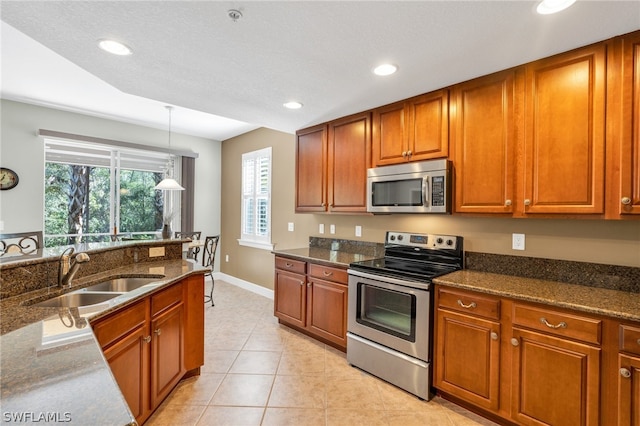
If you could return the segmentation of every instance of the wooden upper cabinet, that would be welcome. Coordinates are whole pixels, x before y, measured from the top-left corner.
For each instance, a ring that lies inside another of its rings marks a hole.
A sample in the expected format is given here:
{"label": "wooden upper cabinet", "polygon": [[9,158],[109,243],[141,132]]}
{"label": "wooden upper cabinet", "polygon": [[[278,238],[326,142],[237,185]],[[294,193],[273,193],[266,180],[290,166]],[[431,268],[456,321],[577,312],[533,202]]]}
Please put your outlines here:
{"label": "wooden upper cabinet", "polygon": [[367,202],[366,192],[367,178],[367,171],[371,163],[371,113],[367,113],[355,115],[338,120],[329,122],[328,164],[328,179],[327,186],[328,190],[329,212],[366,212]]}
{"label": "wooden upper cabinet", "polygon": [[517,140],[516,129],[516,109],[521,110],[522,97],[523,73],[518,70],[510,70],[475,79],[455,86],[452,91],[451,104],[451,155],[456,173],[455,186],[455,213],[513,213],[515,200],[515,157]]}
{"label": "wooden upper cabinet", "polygon": [[608,78],[607,132],[608,144],[608,165],[612,165],[608,171],[608,187],[611,191],[608,201],[609,212],[608,217],[614,218],[627,217],[640,214],[640,31],[617,38],[610,50],[607,68]]}
{"label": "wooden upper cabinet", "polygon": [[606,45],[599,44],[531,63],[526,65],[525,94],[524,179],[524,196],[515,209],[525,213],[604,214],[605,121],[605,100]]}
{"label": "wooden upper cabinet", "polygon": [[325,124],[297,131],[296,136],[296,212],[319,212],[326,211],[326,205],[327,139],[327,126]]}
{"label": "wooden upper cabinet", "polygon": [[407,100],[378,108],[373,111],[373,121],[372,150],[374,167],[412,161],[418,161],[437,158],[447,157],[449,142],[449,95],[447,89],[437,91],[412,98]]}

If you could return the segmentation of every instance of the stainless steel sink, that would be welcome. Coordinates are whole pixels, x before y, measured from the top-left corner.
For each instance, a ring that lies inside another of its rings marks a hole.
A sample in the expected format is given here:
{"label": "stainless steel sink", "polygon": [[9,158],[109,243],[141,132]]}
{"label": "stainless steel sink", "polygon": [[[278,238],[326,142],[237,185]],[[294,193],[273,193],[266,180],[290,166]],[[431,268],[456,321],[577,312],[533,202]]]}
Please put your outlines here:
{"label": "stainless steel sink", "polygon": [[78,292],[74,292],[72,293],[64,294],[51,299],[46,300],[33,305],[31,306],[40,307],[77,307],[93,305],[101,303],[116,297],[120,294],[114,293],[100,293]]}
{"label": "stainless steel sink", "polygon": [[162,277],[148,278],[131,277],[127,278],[118,278],[96,284],[83,290],[90,292],[110,292],[125,293],[131,291],[162,279]]}

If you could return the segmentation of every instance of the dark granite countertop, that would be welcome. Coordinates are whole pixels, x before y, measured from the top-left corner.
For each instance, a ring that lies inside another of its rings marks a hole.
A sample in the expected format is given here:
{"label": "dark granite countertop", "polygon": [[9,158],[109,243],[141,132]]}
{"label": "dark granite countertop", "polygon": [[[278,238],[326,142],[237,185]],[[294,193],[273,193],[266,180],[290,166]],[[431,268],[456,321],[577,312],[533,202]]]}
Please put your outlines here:
{"label": "dark granite countertop", "polygon": [[331,250],[323,248],[313,247],[302,248],[285,250],[275,250],[272,252],[276,255],[297,259],[304,261],[311,261],[317,263],[325,264],[329,266],[337,266],[348,267],[349,263],[372,259],[379,257],[373,254],[354,253],[340,250]]}
{"label": "dark granite countertop", "polygon": [[135,424],[135,420],[112,374],[89,324],[89,320],[94,320],[191,275],[205,273],[205,269],[188,260],[165,260],[156,262],[135,263],[78,280],[74,289],[121,276],[138,276],[149,275],[164,276],[151,284],[121,295],[100,304],[79,308],[72,315],[63,308],[43,308],[27,306],[32,300],[39,300],[53,296],[50,289],[44,289],[0,300],[3,334],[0,338],[0,378],[2,409],[2,420],[18,423],[63,423],[101,425],[118,425]]}
{"label": "dark granite countertop", "polygon": [[601,288],[530,278],[526,278],[469,270],[461,270],[434,279],[435,284],[480,292],[520,300],[545,304],[595,314],[611,317],[623,320],[640,321],[640,293]]}

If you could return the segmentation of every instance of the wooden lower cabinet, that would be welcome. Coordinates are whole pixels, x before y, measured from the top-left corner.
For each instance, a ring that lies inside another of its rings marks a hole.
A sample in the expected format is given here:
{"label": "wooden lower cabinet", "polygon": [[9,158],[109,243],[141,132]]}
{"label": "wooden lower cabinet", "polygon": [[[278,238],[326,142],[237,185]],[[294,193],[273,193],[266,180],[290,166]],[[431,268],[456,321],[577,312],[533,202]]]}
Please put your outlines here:
{"label": "wooden lower cabinet", "polygon": [[203,276],[194,276],[172,285],[131,305],[92,322],[94,333],[110,366],[112,372],[137,422],[141,425],[169,394],[178,382],[188,374],[197,374],[204,359],[204,304],[202,300],[204,292]]}
{"label": "wooden lower cabinet", "polygon": [[346,268],[333,267],[276,256],[276,264],[274,284],[274,314],[281,322],[344,351],[346,350],[346,328],[347,320],[348,280]]}
{"label": "wooden lower cabinet", "polygon": [[640,323],[622,323],[613,318],[520,301],[452,287],[435,285],[434,386],[439,394],[501,423],[524,425],[583,426],[640,426]]}
{"label": "wooden lower cabinet", "polygon": [[514,347],[513,370],[512,417],[519,423],[525,425],[546,425],[563,426],[595,425],[599,424],[600,408],[600,348],[555,337],[516,328],[513,330],[511,343]]}

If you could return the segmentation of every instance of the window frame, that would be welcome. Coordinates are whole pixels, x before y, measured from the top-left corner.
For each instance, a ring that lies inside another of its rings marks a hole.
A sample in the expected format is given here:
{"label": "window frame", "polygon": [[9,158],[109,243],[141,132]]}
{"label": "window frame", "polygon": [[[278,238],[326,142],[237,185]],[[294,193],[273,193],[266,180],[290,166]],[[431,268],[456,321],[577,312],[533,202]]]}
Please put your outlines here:
{"label": "window frame", "polygon": [[[266,250],[273,250],[274,246],[271,241],[272,233],[272,178],[273,164],[272,147],[268,147],[242,154],[241,167],[240,211],[241,209],[240,238],[237,240],[239,245]],[[266,212],[267,231],[265,235],[258,235],[257,231],[259,228],[258,200],[264,200],[265,196],[267,201]],[[260,175],[258,162],[254,160],[264,159],[265,157],[268,161],[267,180],[267,187],[265,193],[259,190]],[[253,200],[254,214],[251,219],[253,232],[249,234],[245,232],[247,220],[246,215],[245,204],[247,200]],[[246,180],[246,163],[253,160],[253,179],[251,192],[245,190],[248,183]]]}

